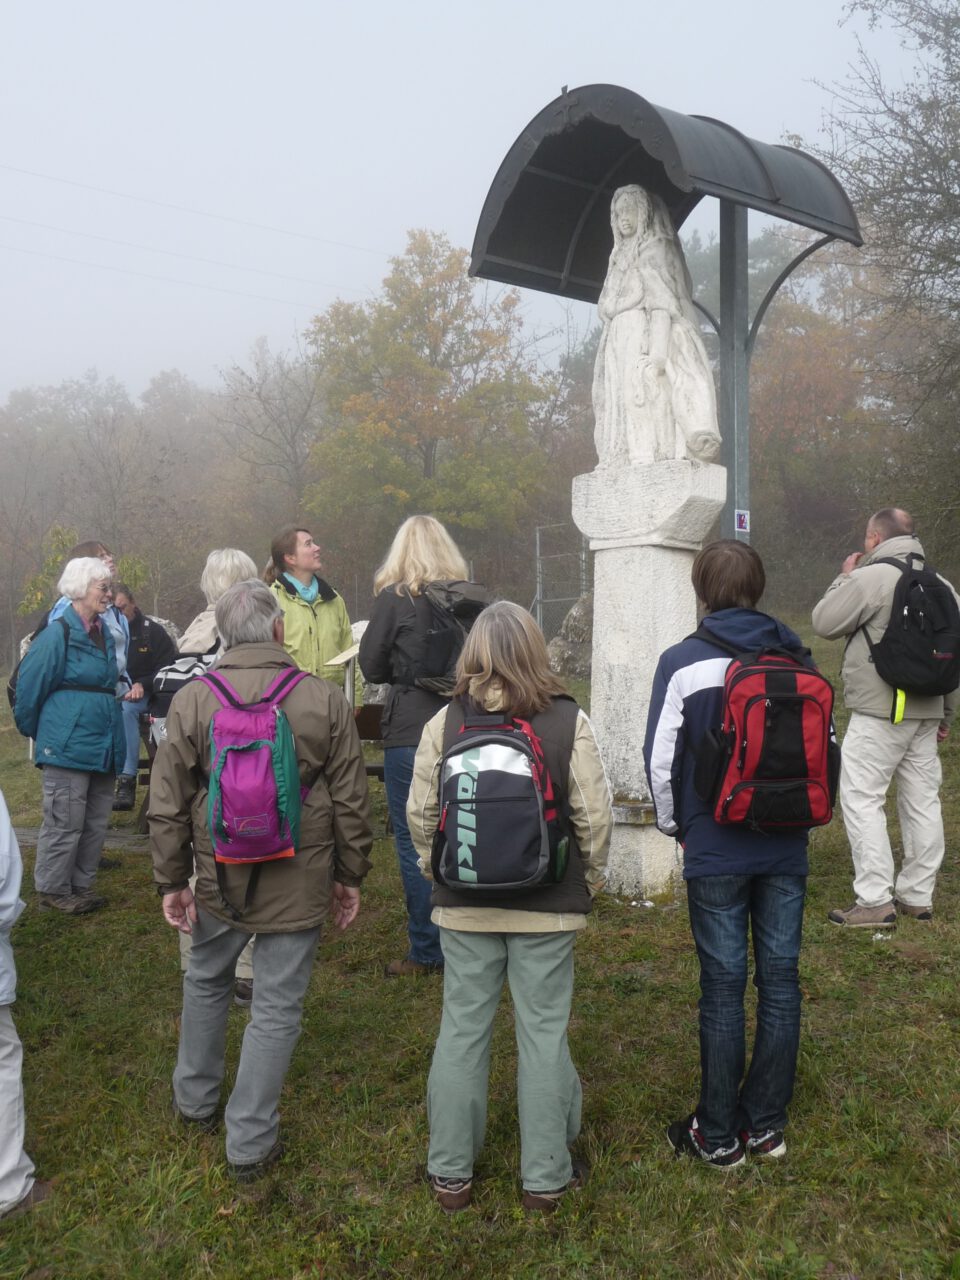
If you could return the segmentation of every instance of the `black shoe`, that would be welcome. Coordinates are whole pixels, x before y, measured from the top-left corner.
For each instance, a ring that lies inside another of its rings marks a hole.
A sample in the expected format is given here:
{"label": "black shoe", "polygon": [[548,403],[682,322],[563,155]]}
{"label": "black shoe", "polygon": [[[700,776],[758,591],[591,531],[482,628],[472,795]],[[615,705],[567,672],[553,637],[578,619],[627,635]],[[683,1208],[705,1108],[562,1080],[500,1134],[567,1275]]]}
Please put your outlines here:
{"label": "black shoe", "polygon": [[102,871],[119,869],[122,865],[121,859],[117,858],[112,858],[101,856],[98,865],[98,869]]}
{"label": "black shoe", "polygon": [[172,1111],[175,1117],[186,1126],[197,1129],[208,1134],[215,1133],[219,1126],[219,1117],[216,1111],[211,1112],[203,1116],[192,1116],[185,1113],[180,1109],[174,1096],[171,1100]]}
{"label": "black shoe", "polygon": [[278,1141],[262,1159],[251,1163],[240,1163],[228,1162],[228,1169],[230,1174],[236,1182],[247,1183],[257,1181],[266,1176],[282,1157],[285,1149],[282,1142]]}
{"label": "black shoe", "polygon": [[114,811],[129,811],[134,808],[136,797],[136,777],[122,775],[117,779],[116,794],[112,807]]}
{"label": "black shoe", "polygon": [[253,991],[253,981],[244,979],[236,978],[234,988],[234,1004],[242,1008],[248,1008],[252,1005]]}
{"label": "black shoe", "polygon": [[753,1132],[741,1129],[739,1137],[747,1154],[769,1159],[777,1159],[783,1157],[787,1150],[783,1130],[769,1129]]}
{"label": "black shoe", "polygon": [[672,1123],[667,1130],[667,1135],[676,1157],[687,1155],[698,1159],[712,1167],[724,1170],[736,1167],[745,1162],[745,1152],[743,1143],[738,1136],[731,1144],[718,1147],[710,1152],[706,1147],[694,1112],[684,1120]]}

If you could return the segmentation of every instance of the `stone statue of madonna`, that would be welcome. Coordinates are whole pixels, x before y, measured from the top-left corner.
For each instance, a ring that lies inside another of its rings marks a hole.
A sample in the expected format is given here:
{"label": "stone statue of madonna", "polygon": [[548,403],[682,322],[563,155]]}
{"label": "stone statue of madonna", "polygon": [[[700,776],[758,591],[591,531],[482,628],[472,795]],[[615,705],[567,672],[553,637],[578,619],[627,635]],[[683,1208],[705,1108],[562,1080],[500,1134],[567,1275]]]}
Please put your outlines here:
{"label": "stone statue of madonna", "polygon": [[686,458],[709,463],[720,449],[714,382],[692,304],[690,280],[682,250],[663,200],[635,184],[617,189],[610,206],[614,245],[598,306],[603,328],[594,370],[595,443],[601,468]]}

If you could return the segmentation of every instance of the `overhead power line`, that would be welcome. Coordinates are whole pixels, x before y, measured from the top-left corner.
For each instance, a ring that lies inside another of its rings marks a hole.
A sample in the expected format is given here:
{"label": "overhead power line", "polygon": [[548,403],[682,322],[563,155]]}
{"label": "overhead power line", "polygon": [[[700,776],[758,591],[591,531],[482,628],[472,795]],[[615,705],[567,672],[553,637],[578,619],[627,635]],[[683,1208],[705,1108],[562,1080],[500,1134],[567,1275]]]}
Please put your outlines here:
{"label": "overhead power line", "polygon": [[366,291],[346,286],[340,286],[235,263],[231,263],[154,247],[96,234],[0,214],[0,220],[28,227],[42,229],[164,256],[178,258],[188,261],[261,275],[318,288],[341,290],[360,293]]}
{"label": "overhead power line", "polygon": [[166,284],[172,284],[256,300],[281,304],[299,310],[317,308],[317,302],[302,302],[251,293],[203,283],[147,273],[131,269],[80,260],[65,256],[0,243],[0,249],[98,270],[136,277]]}
{"label": "overhead power line", "polygon": [[388,259],[393,255],[374,249],[267,224],[263,224],[229,215],[207,211],[157,199],[115,190],[7,164],[0,163],[0,170],[19,174],[157,207],[291,237],[335,247],[348,249]]}

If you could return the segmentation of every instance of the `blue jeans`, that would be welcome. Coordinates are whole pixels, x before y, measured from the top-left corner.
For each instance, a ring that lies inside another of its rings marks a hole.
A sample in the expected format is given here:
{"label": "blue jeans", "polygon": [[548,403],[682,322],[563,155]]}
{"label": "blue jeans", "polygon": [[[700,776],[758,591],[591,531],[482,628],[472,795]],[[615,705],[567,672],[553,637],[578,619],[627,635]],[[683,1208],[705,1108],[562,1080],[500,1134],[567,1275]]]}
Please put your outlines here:
{"label": "blue jeans", "polygon": [[143,699],[120,701],[126,745],[126,754],[122,772],[125,777],[137,777],[141,742],[139,724],[139,715],[146,710],[148,701],[145,696]]}
{"label": "blue jeans", "polygon": [[[698,877],[687,880],[689,918],[700,962],[700,1031],[701,1091],[696,1113],[708,1150],[730,1143],[740,1128],[755,1132],[784,1128],[794,1085],[799,1040],[801,996],[798,973],[806,877],[787,875],[729,875]],[[750,1065],[745,1080],[745,1021],[743,1000],[746,986],[748,931],[752,927],[758,1001],[755,1039]]]}
{"label": "blue jeans", "polygon": [[430,921],[432,884],[420,872],[416,853],[406,820],[406,806],[412,779],[416,748],[411,745],[384,749],[384,776],[389,812],[394,831],[395,841],[407,906],[409,947],[407,959],[420,964],[441,967],[443,960],[438,927]]}

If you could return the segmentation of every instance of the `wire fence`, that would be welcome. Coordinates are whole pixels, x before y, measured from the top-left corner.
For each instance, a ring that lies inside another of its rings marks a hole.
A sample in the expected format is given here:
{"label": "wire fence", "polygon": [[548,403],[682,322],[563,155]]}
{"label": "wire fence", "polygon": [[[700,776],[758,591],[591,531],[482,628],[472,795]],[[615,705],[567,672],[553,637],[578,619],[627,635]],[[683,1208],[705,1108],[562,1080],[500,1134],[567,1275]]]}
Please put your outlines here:
{"label": "wire fence", "polygon": [[535,558],[536,592],[530,608],[548,641],[557,635],[569,610],[592,586],[592,560],[587,541],[572,523],[559,523],[535,527]]}

